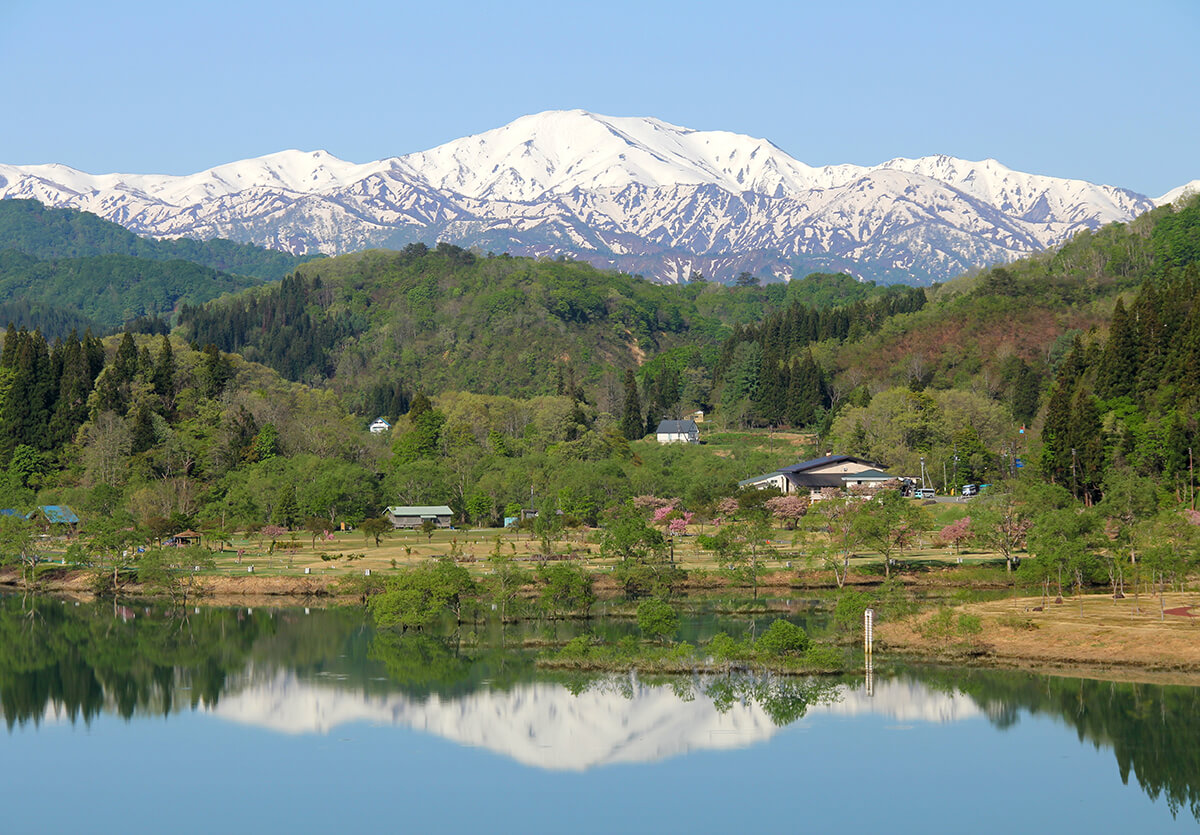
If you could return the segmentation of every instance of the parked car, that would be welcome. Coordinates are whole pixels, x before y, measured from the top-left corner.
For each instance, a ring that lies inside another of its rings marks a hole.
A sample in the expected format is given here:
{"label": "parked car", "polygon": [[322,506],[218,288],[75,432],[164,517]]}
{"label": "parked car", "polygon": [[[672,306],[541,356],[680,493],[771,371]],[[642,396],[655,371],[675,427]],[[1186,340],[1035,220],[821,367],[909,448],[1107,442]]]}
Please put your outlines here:
{"label": "parked car", "polygon": [[921,488],[919,487],[914,489],[913,493],[913,497],[919,499],[930,499],[936,497],[936,489],[931,487]]}
{"label": "parked car", "polygon": [[971,497],[977,495],[979,491],[978,485],[974,484],[964,484],[961,490],[961,495],[964,497]]}

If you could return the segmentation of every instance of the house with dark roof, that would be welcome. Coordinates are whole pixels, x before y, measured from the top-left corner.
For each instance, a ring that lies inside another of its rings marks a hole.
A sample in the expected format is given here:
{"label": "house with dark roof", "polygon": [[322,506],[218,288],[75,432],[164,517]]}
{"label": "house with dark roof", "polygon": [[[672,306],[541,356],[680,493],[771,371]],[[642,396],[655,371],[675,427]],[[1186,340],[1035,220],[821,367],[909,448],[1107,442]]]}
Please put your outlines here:
{"label": "house with dark roof", "polygon": [[874,491],[886,482],[893,481],[896,477],[880,469],[872,462],[854,456],[844,455],[828,455],[823,457],[800,462],[738,483],[739,488],[776,489],[785,495],[792,494],[808,494],[812,500],[820,499],[824,489],[832,488],[844,491],[855,490]]}
{"label": "house with dark roof", "polygon": [[656,429],[656,439],[660,444],[680,442],[687,443],[699,443],[697,423],[693,420],[661,420]]}

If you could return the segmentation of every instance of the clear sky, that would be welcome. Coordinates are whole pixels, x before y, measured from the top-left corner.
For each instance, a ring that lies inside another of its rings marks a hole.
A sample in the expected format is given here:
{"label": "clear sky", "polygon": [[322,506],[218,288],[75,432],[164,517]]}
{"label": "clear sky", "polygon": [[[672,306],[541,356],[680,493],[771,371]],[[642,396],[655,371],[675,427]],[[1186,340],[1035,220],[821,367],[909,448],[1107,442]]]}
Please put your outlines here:
{"label": "clear sky", "polygon": [[722,3],[642,0],[472,2],[465,0],[315,2],[311,0],[0,0],[0,163],[61,162],[90,172],[187,173],[288,148],[323,149],[355,163],[401,155],[502,125],[526,113],[577,107],[612,116],[651,116],[696,129],[720,129],[767,138],[803,162],[875,164],[894,157],[943,153],[969,159],[995,158],[1014,169],[1118,185],[1153,196],[1200,176],[1200,2],[1193,0],[1007,0],[985,3],[962,0],[728,0]]}

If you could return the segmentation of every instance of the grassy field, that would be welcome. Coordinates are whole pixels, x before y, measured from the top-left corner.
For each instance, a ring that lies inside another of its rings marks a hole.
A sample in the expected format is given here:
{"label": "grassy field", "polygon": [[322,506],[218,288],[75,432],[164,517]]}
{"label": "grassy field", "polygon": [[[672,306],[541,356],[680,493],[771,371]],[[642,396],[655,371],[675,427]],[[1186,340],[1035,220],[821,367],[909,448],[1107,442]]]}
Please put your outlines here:
{"label": "grassy field", "polygon": [[924,613],[897,622],[881,624],[877,634],[887,649],[957,659],[966,656],[998,663],[1028,666],[1097,666],[1117,672],[1129,669],[1184,673],[1192,679],[1200,675],[1200,591],[1166,592],[1161,603],[1157,594],[1115,599],[1110,595],[1088,594],[1065,598],[1062,603],[1046,602],[1040,597],[1017,597],[960,605],[954,612],[979,618],[980,632],[966,640],[931,635],[927,625],[934,615]]}
{"label": "grassy field", "polygon": [[[269,538],[239,536],[215,554],[218,574],[247,574],[251,565],[259,576],[302,576],[306,567],[312,575],[335,577],[372,570],[372,574],[386,574],[429,559],[450,556],[480,575],[490,570],[489,557],[498,551],[522,564],[535,565],[542,561],[542,541],[528,533],[502,529],[474,529],[466,530],[439,530],[428,536],[420,531],[395,531],[384,537],[378,546],[358,532],[338,532],[328,541],[302,533],[277,539],[273,551]],[[564,533],[551,542],[551,551],[560,558],[569,558],[590,569],[601,572],[610,569],[614,561],[601,556],[601,530],[581,529]],[[780,528],[771,531],[759,562],[767,572],[819,566],[808,561],[809,550],[796,532]],[[931,533],[924,544],[905,552],[902,559],[909,569],[927,569],[961,565],[968,567],[998,563],[997,555],[966,550],[958,556],[949,548],[935,547]],[[699,546],[698,534],[715,532],[713,526],[693,526],[686,535],[674,537],[673,553],[676,563],[686,570],[714,571],[719,568],[714,554]],[[878,574],[883,570],[879,556],[865,551],[851,560],[852,571]]]}

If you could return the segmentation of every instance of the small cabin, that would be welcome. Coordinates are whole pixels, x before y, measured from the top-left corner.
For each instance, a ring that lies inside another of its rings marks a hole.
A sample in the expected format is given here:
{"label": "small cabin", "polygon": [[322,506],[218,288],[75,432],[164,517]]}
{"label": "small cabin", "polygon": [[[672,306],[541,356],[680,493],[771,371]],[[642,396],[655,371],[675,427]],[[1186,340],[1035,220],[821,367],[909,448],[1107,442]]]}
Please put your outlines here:
{"label": "small cabin", "polygon": [[450,528],[453,514],[450,506],[394,506],[386,508],[385,515],[395,529],[406,528],[419,528],[427,520],[431,520],[439,528]]}
{"label": "small cabin", "polygon": [[369,425],[368,430],[373,434],[381,434],[388,431],[392,428],[390,423],[382,417],[379,417]]}
{"label": "small cabin", "polygon": [[164,544],[179,546],[181,547],[186,546],[201,545],[201,534],[193,530],[188,529],[178,533],[167,539]]}
{"label": "small cabin", "polygon": [[658,425],[656,432],[656,438],[659,444],[672,443],[699,443],[698,427],[693,420],[663,420]]}

